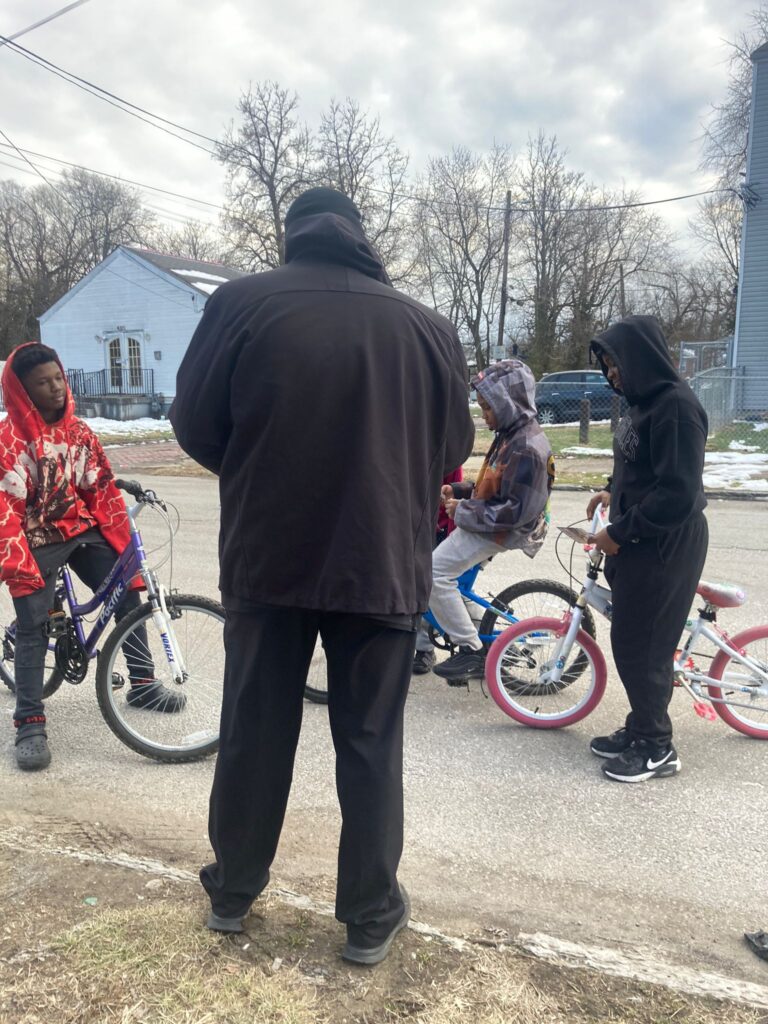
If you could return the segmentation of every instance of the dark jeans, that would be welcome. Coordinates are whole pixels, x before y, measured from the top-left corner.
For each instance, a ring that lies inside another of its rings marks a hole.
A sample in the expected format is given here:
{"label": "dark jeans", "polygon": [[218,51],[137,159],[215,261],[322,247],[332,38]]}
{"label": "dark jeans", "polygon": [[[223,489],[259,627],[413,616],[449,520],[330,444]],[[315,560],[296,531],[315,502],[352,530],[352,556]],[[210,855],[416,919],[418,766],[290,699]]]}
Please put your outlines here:
{"label": "dark jeans", "polygon": [[612,591],[611,643],[616,666],[627,694],[631,709],[625,725],[633,737],[661,747],[669,744],[672,738],[672,724],[667,710],[673,691],[673,661],[705,562],[708,542],[708,525],[703,514],[697,513],[682,526],[660,538],[623,545],[618,555],[606,559],[605,575]]}
{"label": "dark jeans", "polygon": [[302,718],[304,685],[319,631],[328,663],[329,719],[336,755],[336,783],[342,817],[335,916],[347,924],[350,940],[371,944],[382,940],[401,916],[403,907],[396,876],[403,845],[403,796],[402,777],[403,715],[414,654],[414,631],[391,628],[366,616],[253,605],[247,612],[225,599],[227,618],[225,628],[226,659],[219,753],[210,801],[209,834],[217,862],[202,869],[201,880],[216,913],[226,917],[243,916],[267,882],[284,820]]}
{"label": "dark jeans", "polygon": [[[117,559],[116,554],[97,530],[91,530],[71,540],[34,549],[33,553],[45,582],[45,587],[27,596],[13,599],[17,622],[14,662],[16,693],[15,720],[23,723],[25,719],[44,714],[42,698],[45,660],[49,641],[46,632],[49,612],[52,608],[58,570],[65,564],[69,564],[81,580],[92,590],[96,591],[109,573]],[[115,612],[115,619],[119,621],[141,604],[137,591],[128,591]],[[146,658],[129,666],[130,677],[137,680],[153,677],[153,667],[150,660]],[[146,635],[142,642],[146,650]],[[143,638],[137,635],[138,642]]]}

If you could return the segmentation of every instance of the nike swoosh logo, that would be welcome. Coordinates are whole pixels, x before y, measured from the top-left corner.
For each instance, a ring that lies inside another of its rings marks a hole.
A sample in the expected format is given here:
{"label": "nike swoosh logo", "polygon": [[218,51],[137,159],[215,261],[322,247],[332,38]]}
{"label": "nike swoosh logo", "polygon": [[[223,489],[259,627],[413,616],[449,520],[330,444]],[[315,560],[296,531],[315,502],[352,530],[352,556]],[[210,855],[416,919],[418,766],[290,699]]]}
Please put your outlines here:
{"label": "nike swoosh logo", "polygon": [[667,755],[657,762],[655,762],[648,758],[647,763],[647,770],[654,770],[662,765],[669,759],[670,755],[669,752]]}

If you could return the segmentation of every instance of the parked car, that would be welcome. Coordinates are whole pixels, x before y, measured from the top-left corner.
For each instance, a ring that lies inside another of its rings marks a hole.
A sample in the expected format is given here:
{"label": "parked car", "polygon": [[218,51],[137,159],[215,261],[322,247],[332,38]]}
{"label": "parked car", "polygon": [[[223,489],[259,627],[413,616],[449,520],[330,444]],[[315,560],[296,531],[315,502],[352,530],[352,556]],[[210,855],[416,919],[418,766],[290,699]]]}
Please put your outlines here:
{"label": "parked car", "polygon": [[577,421],[580,417],[580,404],[583,399],[590,399],[590,420],[605,420],[610,418],[614,392],[601,372],[593,369],[573,371],[564,371],[545,374],[536,385],[535,397],[538,413],[538,419],[541,424],[547,424]]}

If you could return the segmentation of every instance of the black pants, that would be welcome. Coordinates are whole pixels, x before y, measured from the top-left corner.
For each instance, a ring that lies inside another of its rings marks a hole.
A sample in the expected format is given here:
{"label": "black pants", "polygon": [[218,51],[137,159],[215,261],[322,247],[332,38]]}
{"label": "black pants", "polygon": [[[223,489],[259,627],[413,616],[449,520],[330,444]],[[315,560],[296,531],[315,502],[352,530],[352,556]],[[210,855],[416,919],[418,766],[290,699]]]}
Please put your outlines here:
{"label": "black pants", "polygon": [[[91,530],[69,541],[43,546],[32,551],[46,585],[29,595],[13,599],[17,623],[14,659],[16,698],[15,721],[23,725],[26,719],[42,715],[44,711],[42,699],[45,659],[49,641],[46,631],[49,612],[52,608],[58,570],[65,564],[69,564],[81,580],[92,590],[96,590],[110,572],[117,558],[116,553],[97,530]],[[116,609],[115,618],[118,622],[141,603],[137,592],[129,591]],[[147,667],[146,660],[138,672],[137,678],[145,678],[152,675],[152,664]],[[134,672],[129,664],[129,673],[134,679]]]}
{"label": "black pants", "polygon": [[611,640],[614,660],[632,708],[625,725],[634,738],[665,747],[672,739],[672,725],[668,710],[673,690],[673,661],[706,558],[708,539],[708,528],[704,514],[698,513],[681,527],[663,537],[624,545],[618,555],[606,559],[605,574],[612,591],[612,611]]}
{"label": "black pants", "polygon": [[351,940],[373,944],[385,937],[402,914],[403,905],[396,877],[403,841],[403,798],[402,775],[403,717],[414,652],[414,632],[391,628],[364,616],[290,609],[263,605],[242,612],[228,604],[225,631],[226,659],[219,753],[210,801],[209,834],[217,862],[202,869],[200,878],[216,913],[226,917],[243,916],[268,881],[284,818],[303,712],[303,690],[319,630],[328,662],[329,718],[336,755],[336,783],[342,818],[338,860],[336,917],[347,924]]}

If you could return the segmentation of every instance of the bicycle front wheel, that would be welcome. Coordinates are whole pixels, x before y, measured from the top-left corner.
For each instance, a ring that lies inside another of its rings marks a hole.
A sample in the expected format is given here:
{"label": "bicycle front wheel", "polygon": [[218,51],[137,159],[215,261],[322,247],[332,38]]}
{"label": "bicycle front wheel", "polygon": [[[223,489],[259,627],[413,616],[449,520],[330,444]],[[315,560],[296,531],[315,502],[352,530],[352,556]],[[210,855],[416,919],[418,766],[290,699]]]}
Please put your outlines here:
{"label": "bicycle front wheel", "polygon": [[[561,728],[578,722],[594,710],[604,694],[607,676],[605,660],[596,642],[584,630],[580,630],[568,651],[562,652],[563,623],[561,619],[533,618],[520,622],[506,630],[493,644],[487,657],[485,674],[490,694],[503,712],[522,724],[539,729]],[[559,678],[552,678],[555,667],[559,670]]]}
{"label": "bicycle front wheel", "polygon": [[744,664],[722,651],[713,660],[709,676],[720,681],[720,686],[708,685],[708,692],[716,712],[730,726],[737,731],[752,738],[768,739],[768,685],[760,673],[768,673],[768,624],[751,628],[731,638],[734,647],[750,661],[752,667]]}
{"label": "bicycle front wheel", "polygon": [[[99,707],[109,727],[123,743],[139,754],[163,762],[180,763],[198,760],[215,752],[218,747],[224,672],[224,608],[215,601],[192,595],[176,595],[169,603],[169,625],[185,669],[184,683],[175,682],[161,634],[153,620],[151,606],[143,604],[119,623],[110,635],[99,658],[96,685]],[[173,694],[184,698],[181,708],[172,712],[164,710],[162,704],[149,702],[142,706],[131,705],[127,698],[131,691],[128,661],[146,666],[145,672]]]}

